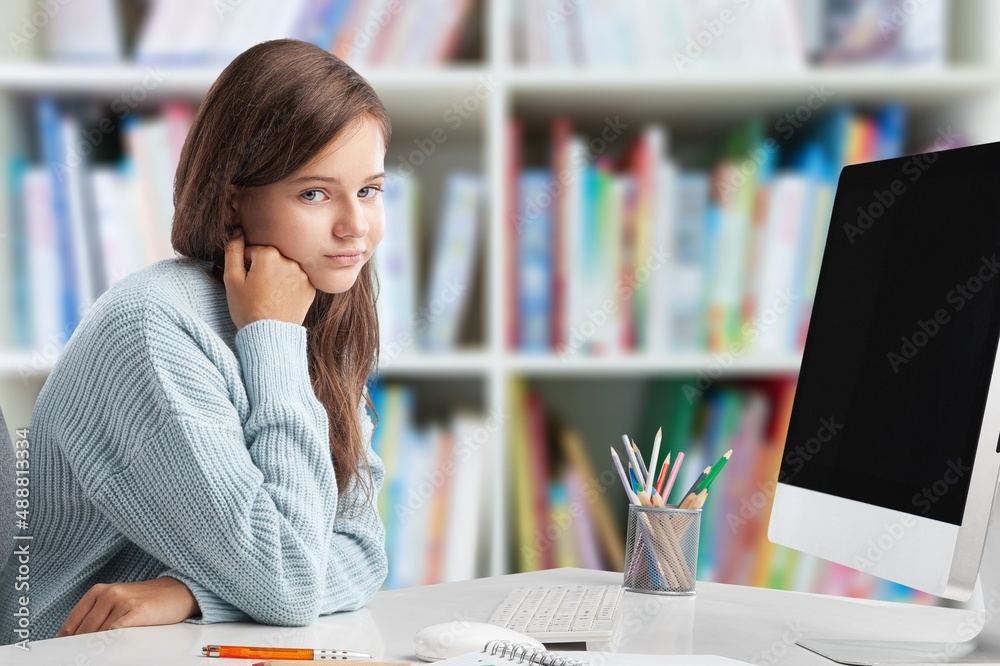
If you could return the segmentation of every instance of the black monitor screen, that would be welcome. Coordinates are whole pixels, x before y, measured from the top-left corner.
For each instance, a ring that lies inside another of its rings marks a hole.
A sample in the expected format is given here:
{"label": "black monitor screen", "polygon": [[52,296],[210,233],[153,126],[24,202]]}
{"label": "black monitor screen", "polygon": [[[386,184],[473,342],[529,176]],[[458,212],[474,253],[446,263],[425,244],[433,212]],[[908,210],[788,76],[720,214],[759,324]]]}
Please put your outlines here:
{"label": "black monitor screen", "polygon": [[784,483],[957,525],[961,523],[1000,331],[1000,145],[996,143],[845,167],[839,181],[779,476]]}

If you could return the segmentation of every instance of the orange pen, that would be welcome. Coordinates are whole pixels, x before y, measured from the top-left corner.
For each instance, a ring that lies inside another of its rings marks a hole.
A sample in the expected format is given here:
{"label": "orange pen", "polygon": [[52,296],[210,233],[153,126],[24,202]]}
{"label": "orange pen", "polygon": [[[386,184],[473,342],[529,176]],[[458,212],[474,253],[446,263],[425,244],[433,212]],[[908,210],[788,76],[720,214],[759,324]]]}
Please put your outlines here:
{"label": "orange pen", "polygon": [[353,651],[332,649],[289,648],[277,647],[257,647],[218,645],[207,645],[202,650],[202,655],[208,657],[222,658],[265,659],[314,660],[368,660],[373,659],[371,655]]}

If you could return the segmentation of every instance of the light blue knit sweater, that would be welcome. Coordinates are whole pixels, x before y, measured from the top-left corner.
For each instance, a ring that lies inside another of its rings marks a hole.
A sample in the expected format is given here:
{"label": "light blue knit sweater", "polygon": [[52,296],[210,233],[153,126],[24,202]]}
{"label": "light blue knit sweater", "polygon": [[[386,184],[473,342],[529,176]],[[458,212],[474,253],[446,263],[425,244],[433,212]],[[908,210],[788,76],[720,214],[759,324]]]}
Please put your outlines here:
{"label": "light blue knit sweater", "polygon": [[327,414],[310,386],[304,326],[264,319],[235,332],[223,285],[210,275],[211,262],[177,258],[161,261],[120,281],[99,299],[79,325],[48,378],[35,405],[30,426],[31,496],[29,591],[14,593],[16,557],[10,560],[0,576],[0,643],[15,643],[12,621],[17,596],[30,596],[31,641],[53,637],[76,602],[95,583],[142,581],[169,574],[189,586],[201,609],[200,623],[249,620],[278,625],[306,625],[319,615],[363,607],[387,576],[384,531],[374,502],[383,482],[384,465],[371,448],[372,423],[362,401],[358,408],[374,485],[370,502],[357,486],[340,496],[329,449]]}

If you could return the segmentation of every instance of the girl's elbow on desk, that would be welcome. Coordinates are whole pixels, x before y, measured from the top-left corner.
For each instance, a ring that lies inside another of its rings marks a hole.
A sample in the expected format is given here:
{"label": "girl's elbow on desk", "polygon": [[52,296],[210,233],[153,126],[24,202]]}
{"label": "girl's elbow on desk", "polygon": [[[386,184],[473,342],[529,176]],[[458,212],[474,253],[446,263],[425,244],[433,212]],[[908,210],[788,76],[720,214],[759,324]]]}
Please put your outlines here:
{"label": "girl's elbow on desk", "polygon": [[271,606],[247,610],[248,614],[256,621],[262,624],[278,626],[299,627],[309,626],[319,617],[320,599],[316,596],[309,596],[311,598],[290,600],[284,603]]}
{"label": "girl's elbow on desk", "polygon": [[383,556],[372,561],[369,573],[361,579],[347,579],[339,583],[340,590],[334,590],[325,599],[310,595],[310,599],[286,599],[280,609],[257,609],[253,612],[247,611],[255,620],[263,624],[300,627],[309,625],[321,616],[342,612],[348,612],[361,609],[371,600],[387,578],[387,559]]}

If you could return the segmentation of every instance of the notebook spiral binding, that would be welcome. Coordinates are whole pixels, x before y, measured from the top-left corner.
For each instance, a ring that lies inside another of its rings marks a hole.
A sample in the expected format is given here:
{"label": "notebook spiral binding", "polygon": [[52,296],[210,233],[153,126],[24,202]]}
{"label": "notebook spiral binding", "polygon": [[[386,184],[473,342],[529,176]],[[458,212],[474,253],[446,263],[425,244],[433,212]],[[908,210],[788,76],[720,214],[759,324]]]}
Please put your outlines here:
{"label": "notebook spiral binding", "polygon": [[515,662],[529,666],[535,665],[540,666],[593,666],[588,662],[577,660],[567,657],[556,655],[544,650],[535,649],[526,645],[502,640],[488,642],[483,652],[490,655],[508,659]]}

